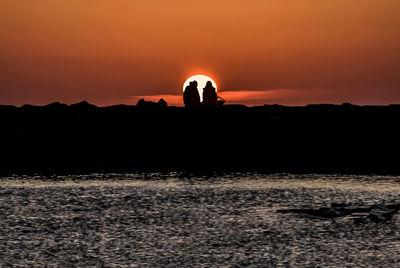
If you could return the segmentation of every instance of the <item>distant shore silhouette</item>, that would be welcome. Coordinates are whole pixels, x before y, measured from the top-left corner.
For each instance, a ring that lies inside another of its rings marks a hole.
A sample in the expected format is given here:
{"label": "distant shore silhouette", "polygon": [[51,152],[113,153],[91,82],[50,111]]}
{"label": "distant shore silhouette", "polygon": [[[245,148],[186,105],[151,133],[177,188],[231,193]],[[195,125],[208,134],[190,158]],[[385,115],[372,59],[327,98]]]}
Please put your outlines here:
{"label": "distant shore silhouette", "polygon": [[358,106],[350,104],[336,105],[323,104],[300,107],[289,107],[274,105],[247,107],[243,105],[201,106],[190,109],[183,107],[169,107],[165,101],[153,102],[142,100],[136,106],[122,105],[99,107],[86,102],[70,105],[55,103],[44,106],[25,105],[21,107],[2,105],[0,109],[1,126],[0,137],[2,152],[0,156],[0,174],[45,172],[52,173],[153,170],[192,170],[196,171],[215,170],[251,170],[263,172],[370,173],[383,173],[400,174],[400,168],[396,156],[400,148],[399,136],[400,132],[400,105],[378,106]]}

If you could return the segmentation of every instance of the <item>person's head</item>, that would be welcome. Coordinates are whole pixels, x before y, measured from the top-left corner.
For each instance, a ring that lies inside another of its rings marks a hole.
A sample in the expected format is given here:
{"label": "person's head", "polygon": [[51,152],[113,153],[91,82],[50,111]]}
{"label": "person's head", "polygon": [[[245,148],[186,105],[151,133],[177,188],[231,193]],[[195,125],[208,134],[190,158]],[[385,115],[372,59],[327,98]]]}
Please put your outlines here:
{"label": "person's head", "polygon": [[206,89],[209,91],[210,90],[216,91],[216,90],[213,86],[211,81],[207,81],[206,86],[203,88]]}
{"label": "person's head", "polygon": [[211,81],[207,81],[206,86],[205,87],[209,88],[213,87],[212,82]]}
{"label": "person's head", "polygon": [[190,86],[197,87],[198,84],[196,80],[192,81],[189,83]]}

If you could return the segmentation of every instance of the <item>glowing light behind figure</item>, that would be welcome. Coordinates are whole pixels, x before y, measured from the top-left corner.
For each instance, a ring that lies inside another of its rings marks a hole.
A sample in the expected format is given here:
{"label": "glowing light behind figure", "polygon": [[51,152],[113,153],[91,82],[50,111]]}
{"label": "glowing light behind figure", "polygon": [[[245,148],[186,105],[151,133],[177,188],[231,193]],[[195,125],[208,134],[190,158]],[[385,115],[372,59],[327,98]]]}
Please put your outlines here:
{"label": "glowing light behind figure", "polygon": [[183,87],[183,91],[185,91],[185,89],[189,84],[189,83],[193,81],[197,81],[198,84],[197,87],[200,95],[200,99],[202,102],[203,98],[203,89],[208,81],[211,81],[212,85],[215,87],[216,91],[218,90],[216,82],[211,78],[209,76],[203,75],[196,75],[189,77],[184,83]]}

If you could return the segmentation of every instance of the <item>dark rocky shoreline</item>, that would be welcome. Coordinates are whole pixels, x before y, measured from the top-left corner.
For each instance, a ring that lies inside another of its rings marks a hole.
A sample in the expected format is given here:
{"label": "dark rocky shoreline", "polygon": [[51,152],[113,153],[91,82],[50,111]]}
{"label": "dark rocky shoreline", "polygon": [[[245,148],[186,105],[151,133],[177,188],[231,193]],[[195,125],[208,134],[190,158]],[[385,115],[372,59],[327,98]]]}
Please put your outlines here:
{"label": "dark rocky shoreline", "polygon": [[313,208],[295,209],[289,209],[277,210],[278,213],[294,213],[308,215],[313,217],[322,218],[329,218],[331,219],[343,217],[348,217],[352,219],[355,223],[360,223],[370,221],[377,223],[386,222],[392,220],[394,214],[398,213],[400,209],[400,203],[386,204],[363,205],[343,204],[337,204],[333,203],[330,207]]}
{"label": "dark rocky shoreline", "polygon": [[238,105],[227,105],[219,107],[168,107],[166,103],[142,103],[136,106],[119,105],[107,107],[97,107],[86,102],[72,105],[55,103],[44,106],[0,106],[0,139],[1,143],[0,174],[23,173],[51,173],[122,172],[149,170],[183,170],[197,172],[222,171],[292,172],[303,173],[359,173],[400,174],[398,157],[400,146],[400,105],[379,106],[333,105],[324,104],[301,107],[288,107],[276,105],[249,107]]}

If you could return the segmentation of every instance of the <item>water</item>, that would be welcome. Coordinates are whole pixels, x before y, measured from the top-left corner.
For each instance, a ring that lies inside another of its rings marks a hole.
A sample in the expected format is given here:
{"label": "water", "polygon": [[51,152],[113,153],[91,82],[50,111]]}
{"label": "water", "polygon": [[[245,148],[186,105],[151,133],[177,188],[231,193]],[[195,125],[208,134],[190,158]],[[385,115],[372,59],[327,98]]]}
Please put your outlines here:
{"label": "water", "polygon": [[293,208],[317,208],[336,203],[350,203],[358,205],[400,202],[400,177],[383,176],[297,175],[278,174],[272,175],[250,174],[234,174],[206,177],[188,176],[176,173],[164,174],[94,174],[86,176],[40,177],[9,177],[0,179],[0,258],[2,266],[47,266],[123,267],[148,266],[218,266],[239,267],[243,266],[342,267],[350,266],[363,267],[400,267],[400,215],[396,214],[391,221],[376,223],[369,221],[357,224],[350,218],[325,219],[290,213],[277,213],[278,209]]}

